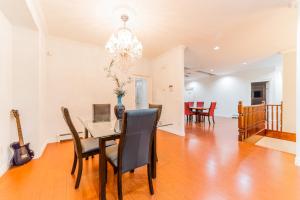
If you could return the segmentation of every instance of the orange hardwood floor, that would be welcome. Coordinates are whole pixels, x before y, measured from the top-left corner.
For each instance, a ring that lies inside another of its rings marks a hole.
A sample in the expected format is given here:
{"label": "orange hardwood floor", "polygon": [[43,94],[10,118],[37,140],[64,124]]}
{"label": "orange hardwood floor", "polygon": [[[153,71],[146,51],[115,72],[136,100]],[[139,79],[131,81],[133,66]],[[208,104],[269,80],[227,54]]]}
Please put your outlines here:
{"label": "orange hardwood floor", "polygon": [[[154,182],[155,195],[150,196],[147,183],[146,168],[137,169],[134,174],[125,174],[123,181],[124,199],[131,200],[155,199],[168,200],[229,200],[233,199],[254,200],[289,200],[300,199],[300,168],[294,167],[294,156],[289,154],[254,146],[246,143],[237,143],[237,120],[217,118],[215,126],[201,125],[186,125],[186,137],[181,137],[162,132],[158,133],[158,171],[157,178]],[[73,152],[71,141],[62,143],[56,143],[48,145],[42,157],[23,166],[9,170],[0,180],[0,200],[7,200],[58,200],[62,199],[73,200],[96,200],[98,196],[98,157],[84,161],[83,174],[79,189],[74,190],[75,176],[70,175]],[[116,178],[113,174],[112,168],[109,166],[107,192],[107,199],[117,199]]]}

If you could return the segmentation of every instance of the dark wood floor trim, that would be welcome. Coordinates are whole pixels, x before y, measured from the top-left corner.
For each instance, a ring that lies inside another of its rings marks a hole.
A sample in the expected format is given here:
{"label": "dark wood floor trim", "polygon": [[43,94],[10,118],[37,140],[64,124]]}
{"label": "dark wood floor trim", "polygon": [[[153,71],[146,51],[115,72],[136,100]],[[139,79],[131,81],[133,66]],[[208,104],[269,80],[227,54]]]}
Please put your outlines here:
{"label": "dark wood floor trim", "polygon": [[266,134],[265,136],[269,137],[274,138],[290,141],[296,142],[296,134],[294,133],[290,133],[286,132],[274,131],[268,130],[267,129]]}

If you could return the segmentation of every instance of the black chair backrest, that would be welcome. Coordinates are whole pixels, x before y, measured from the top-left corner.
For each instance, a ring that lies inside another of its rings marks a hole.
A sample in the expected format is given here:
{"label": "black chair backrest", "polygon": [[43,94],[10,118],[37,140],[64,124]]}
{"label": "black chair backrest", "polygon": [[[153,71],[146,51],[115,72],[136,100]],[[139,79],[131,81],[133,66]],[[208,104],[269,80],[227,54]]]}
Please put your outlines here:
{"label": "black chair backrest", "polygon": [[63,117],[69,128],[71,132],[72,137],[75,149],[76,152],[78,156],[82,153],[82,148],[80,139],[79,135],[72,122],[68,109],[64,107],[61,107],[61,112],[62,110]]}
{"label": "black chair backrest", "polygon": [[93,121],[96,122],[103,121],[107,122],[111,120],[111,105],[109,104],[93,104]]}
{"label": "black chair backrest", "polygon": [[145,165],[150,163],[151,153],[151,148],[153,140],[154,132],[156,126],[157,116],[157,109],[142,109],[138,110],[125,111],[123,115],[123,123],[118,152],[118,165],[122,172],[126,172],[131,170]]}
{"label": "black chair backrest", "polygon": [[158,117],[157,115],[157,121],[159,121],[161,116],[162,110],[162,105],[156,104],[149,104],[149,108],[156,108],[157,109],[157,113]]}

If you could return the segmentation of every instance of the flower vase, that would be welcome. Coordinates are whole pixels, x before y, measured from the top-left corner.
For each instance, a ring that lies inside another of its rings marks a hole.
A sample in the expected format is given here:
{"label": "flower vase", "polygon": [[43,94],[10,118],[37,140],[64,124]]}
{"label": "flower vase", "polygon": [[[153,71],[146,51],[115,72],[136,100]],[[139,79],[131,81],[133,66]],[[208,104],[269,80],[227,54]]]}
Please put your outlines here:
{"label": "flower vase", "polygon": [[119,96],[117,97],[118,101],[117,105],[115,105],[114,110],[115,114],[117,119],[122,119],[123,114],[125,110],[125,107],[122,103],[122,96]]}
{"label": "flower vase", "polygon": [[117,98],[118,102],[116,106],[115,104],[114,111],[115,115],[117,119],[115,126],[115,128],[117,131],[121,131],[122,119],[123,114],[125,110],[125,106],[122,103],[122,96],[117,96]]}

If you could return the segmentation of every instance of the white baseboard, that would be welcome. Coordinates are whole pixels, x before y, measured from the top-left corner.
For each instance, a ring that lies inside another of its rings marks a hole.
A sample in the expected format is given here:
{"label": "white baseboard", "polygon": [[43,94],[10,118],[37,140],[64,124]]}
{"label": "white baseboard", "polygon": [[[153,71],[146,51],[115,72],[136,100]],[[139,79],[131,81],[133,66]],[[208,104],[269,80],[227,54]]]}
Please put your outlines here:
{"label": "white baseboard", "polygon": [[300,167],[300,157],[296,156],[295,159],[295,165]]}
{"label": "white baseboard", "polygon": [[[57,137],[57,142],[59,142],[67,140],[72,140],[72,136],[71,133],[66,133],[64,134],[58,134]],[[84,137],[85,133],[84,135],[84,132],[78,132],[78,133],[80,137]]]}
{"label": "white baseboard", "polygon": [[215,114],[216,117],[231,118],[232,118],[232,115],[227,115],[219,114]]}

